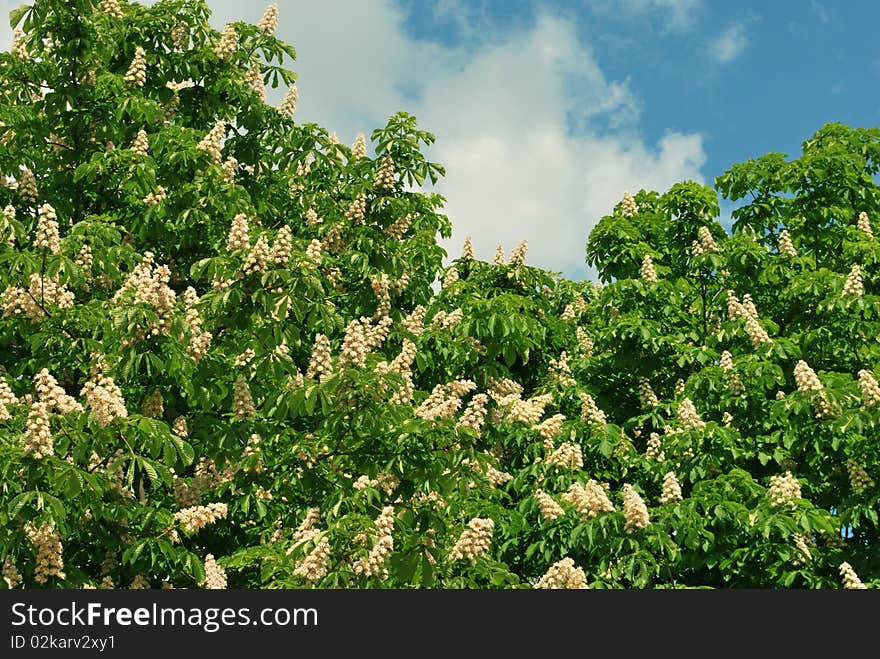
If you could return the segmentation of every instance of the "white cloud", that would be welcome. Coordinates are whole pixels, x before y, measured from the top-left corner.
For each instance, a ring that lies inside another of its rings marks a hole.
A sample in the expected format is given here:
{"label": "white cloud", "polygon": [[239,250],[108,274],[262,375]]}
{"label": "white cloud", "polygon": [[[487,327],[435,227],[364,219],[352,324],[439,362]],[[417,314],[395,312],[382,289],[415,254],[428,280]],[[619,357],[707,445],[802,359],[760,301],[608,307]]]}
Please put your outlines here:
{"label": "white cloud", "polygon": [[[466,235],[472,235],[478,257],[490,260],[499,242],[508,253],[522,238],[529,241],[527,263],[576,277],[593,276],[584,265],[584,248],[591,227],[617,203],[625,190],[653,189],[663,191],[680,179],[702,180],[700,170],[706,160],[700,135],[669,133],[655,144],[647,143],[638,132],[639,101],[626,80],[608,80],[590,47],[579,39],[574,21],[541,13],[534,23],[451,48],[411,38],[404,30],[402,10],[391,0],[308,2],[304,0],[279,0],[279,36],[295,46],[299,57],[290,67],[297,71],[300,96],[296,116],[299,121],[320,123],[350,145],[359,131],[368,134],[400,109],[416,115],[420,127],[435,134],[438,140],[427,152],[429,159],[446,165],[447,175],[433,190],[447,197],[445,212],[453,222],[453,237],[444,243],[451,257],[457,257]],[[244,1],[210,0],[215,27],[232,20],[258,21],[265,7]],[[651,0],[651,4],[667,6],[673,15],[697,0]],[[270,90],[270,102],[277,102],[284,90]]]}
{"label": "white cloud", "polygon": [[825,7],[815,0],[811,0],[810,6],[813,12],[821,23],[826,24],[830,23],[832,19],[830,14],[825,8]]}
{"label": "white cloud", "polygon": [[702,0],[610,0],[608,4],[612,11],[633,15],[640,15],[650,17],[661,23],[662,29],[668,32],[682,32],[690,30],[697,24],[702,7]]}
{"label": "white cloud", "polygon": [[745,26],[741,23],[737,22],[729,25],[716,37],[709,42],[709,52],[714,59],[723,64],[730,62],[744,52],[748,45],[748,35]]}

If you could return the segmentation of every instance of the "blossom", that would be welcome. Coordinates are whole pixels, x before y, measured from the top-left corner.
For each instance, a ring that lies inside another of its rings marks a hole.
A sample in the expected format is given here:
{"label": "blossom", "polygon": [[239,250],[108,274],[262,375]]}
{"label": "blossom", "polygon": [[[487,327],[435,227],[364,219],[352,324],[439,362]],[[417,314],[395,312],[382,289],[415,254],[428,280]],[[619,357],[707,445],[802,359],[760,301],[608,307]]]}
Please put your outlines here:
{"label": "blossom", "polygon": [[650,255],[646,254],[643,258],[640,273],[642,279],[649,283],[658,283],[658,278]]}
{"label": "blossom", "polygon": [[586,578],[583,568],[575,566],[573,559],[567,557],[551,565],[548,570],[534,586],[535,589],[588,589]]}
{"label": "blossom", "polygon": [[146,57],[144,49],[138,45],[135,51],[134,57],[126,73],[124,78],[126,82],[132,82],[137,86],[142,88],[146,80]]}
{"label": "blossom", "polygon": [[492,539],[495,522],[490,518],[473,518],[469,522],[467,527],[453,547],[448,558],[453,561],[460,560],[468,560],[471,564],[475,564],[478,558],[486,554]]}
{"label": "blossom", "polygon": [[634,199],[633,195],[629,192],[625,190],[621,203],[621,213],[627,217],[631,217],[638,213],[639,209]]}

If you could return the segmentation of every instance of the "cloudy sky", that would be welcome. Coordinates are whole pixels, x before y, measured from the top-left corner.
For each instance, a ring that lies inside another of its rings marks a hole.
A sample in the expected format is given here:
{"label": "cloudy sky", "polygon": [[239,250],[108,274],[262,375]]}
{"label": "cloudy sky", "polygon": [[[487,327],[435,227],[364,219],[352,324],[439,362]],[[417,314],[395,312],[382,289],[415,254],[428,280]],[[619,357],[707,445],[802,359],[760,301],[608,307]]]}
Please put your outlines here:
{"label": "cloudy sky", "polygon": [[[438,139],[427,157],[446,166],[447,176],[433,189],[447,197],[446,211],[453,223],[453,237],[443,243],[454,258],[466,236],[472,235],[478,257],[490,260],[499,242],[507,253],[521,239],[529,240],[528,263],[579,279],[594,276],[584,263],[584,248],[590,229],[628,190],[651,189],[662,192],[677,181],[690,179],[709,184],[732,164],[776,150],[796,157],[801,143],[829,120],[863,127],[880,125],[880,50],[873,32],[880,21],[880,4],[873,0],[777,0],[773,2],[700,0],[279,0],[279,36],[296,47],[299,100],[296,119],[322,124],[350,145],[360,131],[368,135],[397,110],[407,110]],[[208,0],[218,30],[226,21],[258,21],[268,3],[236,0]],[[0,28],[0,48],[9,48],[10,31],[5,20]],[[0,0],[6,13],[24,0]],[[284,92],[276,89],[269,102],[277,102]]]}

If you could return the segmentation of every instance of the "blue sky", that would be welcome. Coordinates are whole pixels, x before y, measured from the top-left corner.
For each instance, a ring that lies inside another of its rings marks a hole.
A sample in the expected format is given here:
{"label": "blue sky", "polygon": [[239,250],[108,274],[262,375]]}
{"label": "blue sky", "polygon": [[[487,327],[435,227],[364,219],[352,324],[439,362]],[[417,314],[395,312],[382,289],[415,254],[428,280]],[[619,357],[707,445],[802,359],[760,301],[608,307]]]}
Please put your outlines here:
{"label": "blue sky", "polygon": [[[880,125],[880,48],[874,34],[880,21],[880,3],[863,0],[775,0],[771,2],[722,2],[718,0],[279,0],[279,36],[296,46],[299,99],[296,119],[321,123],[349,145],[360,131],[368,134],[399,109],[411,112],[438,139],[427,155],[447,167],[448,176],[434,189],[444,195],[455,232],[444,244],[453,258],[467,235],[473,236],[477,257],[489,260],[500,242],[508,253],[520,239],[529,240],[528,263],[579,279],[594,276],[584,265],[584,246],[591,228],[629,190],[652,189],[662,192],[677,181],[690,179],[709,184],[732,164],[776,150],[796,157],[801,143],[829,120],[864,127]],[[258,21],[267,4],[235,0],[208,0],[218,30],[226,21]],[[0,26],[0,47],[9,47],[9,29]],[[23,0],[0,0],[6,13]],[[273,90],[268,102],[278,102],[285,90]],[[731,206],[723,205],[722,222]]]}

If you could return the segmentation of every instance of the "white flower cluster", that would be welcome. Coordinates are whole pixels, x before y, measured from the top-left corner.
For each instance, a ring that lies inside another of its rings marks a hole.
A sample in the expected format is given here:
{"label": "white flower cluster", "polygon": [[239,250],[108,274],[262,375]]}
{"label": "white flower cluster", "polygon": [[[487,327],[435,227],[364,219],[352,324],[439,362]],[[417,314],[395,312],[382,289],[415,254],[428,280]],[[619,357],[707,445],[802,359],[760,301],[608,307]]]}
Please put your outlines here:
{"label": "white flower cluster", "polygon": [[23,455],[29,455],[36,459],[40,459],[44,457],[54,455],[54,448],[47,407],[43,402],[32,402],[28,416],[25,431],[25,441]]}
{"label": "white flower cluster", "polygon": [[137,574],[134,578],[128,589],[149,589],[151,588],[149,580],[142,574]]}
{"label": "white flower cluster", "polygon": [[572,558],[566,557],[552,565],[548,570],[534,585],[534,589],[587,589],[588,587],[584,570],[580,567],[576,567]]}
{"label": "white flower cluster", "polygon": [[63,562],[62,555],[63,549],[59,533],[48,523],[44,523],[37,527],[34,523],[29,521],[25,526],[26,535],[37,551],[37,556],[35,568],[35,580],[44,585],[52,575],[64,580],[66,576],[63,570]]}
{"label": "white flower cluster", "polygon": [[188,428],[186,418],[183,416],[178,416],[174,421],[172,427],[172,431],[177,435],[184,438],[188,436]]}
{"label": "white flower cluster", "polygon": [[535,396],[527,400],[522,400],[519,393],[511,393],[496,400],[499,406],[502,410],[505,418],[513,422],[519,422],[533,426],[537,424],[544,412],[545,407],[551,402],[553,398],[552,394],[547,393]]}
{"label": "white flower cluster", "polygon": [[355,141],[351,149],[351,154],[352,160],[356,161],[366,157],[367,153],[367,149],[365,137],[364,133],[359,133],[356,137]]}
{"label": "white flower cluster", "polygon": [[101,4],[102,10],[104,13],[117,19],[123,19],[123,13],[118,0],[102,0]]}
{"label": "white flower cluster", "polygon": [[53,207],[49,204],[43,204],[38,211],[38,218],[37,229],[34,246],[38,248],[44,248],[55,254],[61,254],[59,227],[57,220],[57,216]]}
{"label": "white flower cluster", "polygon": [[352,366],[356,368],[362,368],[365,366],[368,349],[363,326],[359,320],[352,320],[347,327],[345,336],[340,349],[339,364],[340,367]]}
{"label": "white flower cluster", "polygon": [[459,274],[457,269],[455,266],[451,266],[446,272],[443,279],[442,284],[442,289],[446,289],[459,280]]}
{"label": "white flower cluster", "polygon": [[404,237],[412,221],[412,215],[408,213],[407,214],[395,220],[386,230],[389,236],[398,240],[403,240]]}
{"label": "white flower cluster", "polygon": [[783,475],[772,476],[770,480],[769,494],[770,504],[773,507],[785,506],[792,502],[796,499],[801,498],[801,489],[798,481],[789,470]]}
{"label": "white flower cluster", "polygon": [[853,460],[848,460],[847,465],[850,482],[853,492],[858,495],[862,494],[867,490],[874,487],[875,483],[873,479],[868,474],[865,469]]}
{"label": "white flower cluster", "polygon": [[215,557],[210,553],[205,556],[204,566],[205,576],[204,588],[209,589],[226,589],[227,585],[227,576],[224,568],[216,563]]}
{"label": "white flower cluster", "polygon": [[534,493],[535,499],[537,500],[540,513],[542,518],[549,521],[559,518],[565,514],[564,509],[554,500],[552,496],[541,489],[537,489]]}
{"label": "white flower cluster", "polygon": [[328,337],[321,333],[317,333],[315,338],[308,367],[306,372],[305,377],[322,380],[333,373],[332,356],[331,358],[330,343]]}
{"label": "white flower cluster", "polygon": [[659,400],[649,382],[645,379],[641,379],[639,382],[639,397],[641,406],[645,408],[653,408],[659,406]]}
{"label": "white flower cluster", "polygon": [[793,537],[793,542],[800,555],[795,557],[792,562],[796,565],[800,565],[805,561],[812,561],[812,555],[809,546],[807,537],[802,534],[795,534]]}
{"label": "white flower cluster", "polygon": [[55,378],[44,367],[34,378],[35,388],[39,401],[45,404],[48,412],[56,412],[60,414],[65,414],[76,411],[83,412],[82,406],[60,386]]}
{"label": "white flower cluster", "polygon": [[198,301],[198,297],[194,288],[190,286],[183,293],[182,298],[185,308],[185,319],[190,331],[190,339],[188,348],[190,353],[196,361],[200,360],[206,353],[213,338],[211,333],[201,329],[201,318],[199,313],[195,306]]}
{"label": "white flower cluster", "polygon": [[278,5],[273,3],[268,6],[264,14],[258,24],[258,28],[265,33],[270,35],[274,33],[277,27],[278,21]]}
{"label": "white flower cluster", "polygon": [[222,167],[225,182],[229,185],[234,185],[239,163],[237,159],[233,156],[229,155],[222,163]]}
{"label": "white flower cluster", "polygon": [[683,395],[685,391],[685,383],[683,379],[679,378],[675,381],[674,390],[674,396],[677,397]]}
{"label": "white flower cluster", "polygon": [[863,404],[867,406],[875,406],[880,405],[880,385],[872,373],[865,369],[861,369],[858,374],[862,400]]}
{"label": "white flower cluster", "polygon": [[868,216],[866,212],[863,211],[859,213],[857,224],[857,228],[861,231],[868,235],[869,237],[873,237],[873,233],[871,224]]}
{"label": "white flower cluster", "polygon": [[149,206],[154,206],[164,202],[167,198],[167,193],[165,188],[158,184],[155,192],[149,192],[143,199],[143,203]]}
{"label": "white flower cluster", "polygon": [[692,243],[692,252],[696,257],[707,253],[717,253],[719,250],[718,246],[711,233],[708,227],[702,226],[699,230],[699,241],[695,240]]}
{"label": "white flower cluster", "polygon": [[144,49],[138,45],[135,51],[134,57],[126,73],[124,78],[126,82],[133,82],[136,86],[141,87],[145,84],[146,78],[146,57]]}
{"label": "white flower cluster", "polygon": [[[523,386],[509,378],[490,378],[488,382],[488,393],[495,401],[500,403],[501,400],[511,395],[518,400],[523,392]],[[538,416],[538,419],[543,412],[543,407]],[[537,422],[537,417],[533,422]]]}
{"label": "white flower cluster", "polygon": [[374,178],[374,186],[384,189],[389,189],[393,187],[395,174],[395,166],[391,156],[384,156],[380,162],[380,166]]}
{"label": "white flower cluster", "polygon": [[23,59],[27,59],[29,56],[26,45],[24,41],[25,34],[21,28],[16,27],[13,31],[12,37],[11,52],[17,57]]}
{"label": "white flower cluster", "polygon": [[148,136],[145,130],[141,129],[138,132],[132,144],[131,149],[132,152],[140,156],[148,156],[149,141]]}
{"label": "white flower cluster", "polygon": [[461,258],[466,260],[475,258],[474,248],[473,245],[472,238],[469,234],[465,239],[462,250]]}
{"label": "white flower cluster", "polygon": [[665,462],[665,454],[662,448],[662,440],[660,436],[657,432],[651,432],[646,447],[645,458],[649,460],[654,460],[658,462]]}
{"label": "white flower cluster", "polygon": [[233,401],[234,415],[235,419],[239,420],[256,417],[256,411],[248,382],[239,374],[235,380],[233,390]]}
{"label": "white flower cluster", "polygon": [[360,193],[351,203],[345,213],[345,217],[353,223],[351,224],[359,224],[364,221],[366,210],[366,197],[365,193]]}
{"label": "white flower cluster", "polygon": [[757,349],[763,344],[771,341],[770,337],[760,324],[755,306],[751,298],[750,294],[745,294],[741,303],[732,290],[727,290],[727,300],[728,314],[731,320],[741,319],[745,319],[746,323],[746,328],[754,347]]}
{"label": "white flower cluster", "polygon": [[834,416],[834,410],[829,402],[823,385],[814,371],[804,360],[799,360],[794,369],[794,378],[800,392],[817,394],[814,400],[817,409],[816,413],[819,418]]}
{"label": "white flower cluster", "polygon": [[583,468],[583,459],[581,446],[576,443],[565,441],[553,450],[552,446],[552,442],[545,442],[545,448],[550,452],[545,460],[545,464],[552,466],[556,466],[573,471]]}
{"label": "white flower cluster", "polygon": [[780,233],[778,245],[780,255],[789,258],[793,258],[797,256],[797,253],[790,235],[788,231],[784,229]]}
{"label": "white flower cluster", "polygon": [[628,533],[632,533],[634,530],[646,528],[650,523],[649,514],[645,503],[640,494],[629,484],[624,484],[623,489],[623,504],[625,520],[624,530]]}
{"label": "white flower cluster", "polygon": [[533,426],[533,430],[538,431],[539,435],[546,445],[549,441],[552,446],[552,440],[561,434],[563,422],[566,420],[564,414],[556,414]]}
{"label": "white flower cluster", "polygon": [[495,522],[490,518],[474,518],[469,521],[468,526],[462,533],[460,537],[453,547],[448,558],[453,561],[460,560],[468,560],[472,565],[476,563],[477,559],[486,554],[491,543]]}
{"label": "white flower cluster", "polygon": [[281,265],[283,266],[288,264],[292,247],[292,231],[288,225],[284,225],[278,231],[268,259],[270,263]]}
{"label": "white flower cluster", "polygon": [[29,168],[25,167],[22,171],[18,183],[18,191],[23,200],[32,202],[36,201],[38,194],[37,183],[35,175]]}
{"label": "white flower cluster", "polygon": [[461,406],[461,397],[476,388],[476,384],[469,380],[457,380],[444,384],[436,384],[431,393],[414,411],[415,415],[424,419],[429,420],[450,418]]}
{"label": "white flower cluster", "polygon": [[627,217],[631,217],[637,214],[639,210],[633,196],[629,191],[624,191],[621,203],[621,213]]}
{"label": "white flower cluster", "polygon": [[189,44],[189,26],[186,22],[181,21],[171,30],[171,40],[176,49],[186,50]]}
{"label": "white flower cluster", "polygon": [[568,492],[562,495],[562,499],[571,504],[583,519],[591,519],[604,512],[613,512],[615,509],[603,486],[593,479],[590,479],[585,486],[577,482],[572,484]]}
{"label": "white flower cluster", "polygon": [[576,380],[572,377],[571,368],[569,364],[567,351],[562,351],[558,359],[552,357],[549,362],[549,374],[552,380],[556,382],[561,386],[565,387],[574,386],[577,384]]}
{"label": "white flower cluster", "polygon": [[298,88],[293,84],[288,90],[284,98],[279,105],[277,109],[280,114],[288,119],[292,119],[295,112],[298,100]]}
{"label": "white flower cluster", "polygon": [[109,375],[103,375],[86,383],[79,394],[85,396],[87,404],[101,427],[105,427],[116,418],[126,418],[128,414],[123,396],[119,387]]}
{"label": "white flower cluster", "polygon": [[238,40],[238,36],[235,28],[231,25],[227,24],[222,31],[219,39],[214,49],[216,56],[223,60],[227,59],[236,49]]}
{"label": "white flower cluster", "polygon": [[660,499],[660,504],[667,504],[682,500],[682,491],[678,480],[674,472],[670,471],[665,474],[664,477]]}
{"label": "white flower cluster", "polygon": [[306,213],[305,218],[307,226],[314,226],[321,223],[322,219],[318,216],[316,211],[310,207]]}
{"label": "white flower cluster", "polygon": [[867,589],[867,587],[860,579],[852,567],[847,561],[840,564],[839,569],[840,575],[843,581],[844,589]]}
{"label": "white flower cluster", "polygon": [[579,392],[579,396],[581,403],[581,420],[593,425],[604,425],[607,421],[605,413],[599,408],[590,394],[585,392]]}
{"label": "white flower cluster", "polygon": [[152,307],[158,317],[158,321],[151,324],[146,336],[155,336],[166,332],[170,321],[177,293],[167,285],[170,279],[170,269],[166,266],[155,266],[153,252],[147,251],[143,256],[141,263],[136,266],[128,276],[121,287],[110,300],[117,303],[127,291],[134,290],[134,304],[142,303]]}
{"label": "white flower cluster", "polygon": [[310,582],[315,583],[326,576],[330,553],[330,546],[328,538],[325,534],[318,541],[308,555],[298,561],[294,570],[294,574],[304,578]]}
{"label": "white flower cluster", "polygon": [[3,580],[6,584],[7,588],[11,590],[17,588],[22,583],[23,579],[12,560],[12,555],[10,552],[4,560],[2,570],[2,576]]}
{"label": "white flower cluster", "polygon": [[860,297],[864,295],[864,287],[862,279],[860,265],[856,264],[853,265],[844,285],[842,293],[842,297]]}
{"label": "white flower cluster", "polygon": [[679,406],[677,411],[678,419],[684,427],[688,429],[697,428],[701,428],[705,426],[705,422],[700,417],[692,401],[688,398],[684,398]]}
{"label": "white flower cluster", "polygon": [[527,250],[528,244],[526,240],[522,240],[514,247],[510,254],[508,262],[509,265],[521,265],[525,263],[525,258]]}
{"label": "white flower cluster", "polygon": [[432,327],[444,329],[451,329],[459,323],[463,317],[463,311],[461,308],[457,308],[448,313],[442,310],[437,312],[432,319]]}
{"label": "white flower cluster", "polygon": [[466,407],[455,427],[463,427],[472,429],[479,435],[481,434],[483,425],[485,420],[486,408],[488,401],[488,395],[480,393],[473,396],[473,397]]}
{"label": "white flower cluster", "polygon": [[422,305],[417,305],[401,322],[404,329],[419,337],[424,331],[424,319],[426,312],[426,308]]}
{"label": "white flower cluster", "polygon": [[189,533],[194,533],[208,525],[212,524],[218,520],[226,517],[229,509],[225,503],[211,503],[205,506],[194,506],[180,510],[174,514],[174,518],[181,523],[182,528]]}
{"label": "white flower cluster", "polygon": [[236,356],[234,360],[234,365],[237,367],[242,367],[246,366],[254,359],[255,355],[255,351],[249,347],[243,352]]}
{"label": "white flower cluster", "polygon": [[354,563],[353,568],[355,574],[362,574],[367,577],[380,575],[385,576],[387,572],[385,564],[393,549],[394,510],[393,506],[385,506],[376,520],[377,534],[377,539],[368,556],[361,558]]}
{"label": "white flower cluster", "polygon": [[500,244],[496,247],[496,251],[493,259],[493,263],[497,265],[505,265],[505,257],[504,250],[503,246]]}
{"label": "white flower cluster", "polygon": [[76,265],[83,269],[87,281],[90,281],[90,271],[93,264],[93,255],[90,246],[86,243],[84,243],[74,261]]}
{"label": "white flower cluster", "polygon": [[6,407],[8,405],[14,405],[20,402],[1,374],[0,376],[0,421],[8,420],[11,416]]}
{"label": "white flower cluster", "polygon": [[646,254],[643,258],[640,270],[640,275],[642,279],[649,283],[656,283],[659,281],[650,255]]}
{"label": "white flower cluster", "polygon": [[[15,232],[14,228],[9,221],[16,219],[16,210],[11,204],[7,204],[2,211],[2,215],[5,220],[7,220],[7,230],[10,232],[4,241],[10,246],[14,246],[15,240]],[[0,186],[2,186],[2,182],[6,179],[0,175]]]}
{"label": "white flower cluster", "polygon": [[44,279],[39,274],[35,273],[30,276],[29,286],[27,290],[13,286],[9,287],[0,298],[3,308],[3,316],[8,317],[19,314],[23,314],[36,323],[46,317],[46,307],[54,306],[60,309],[73,307],[74,295],[65,286],[58,283],[57,277]]}
{"label": "white flower cluster", "polygon": [[316,507],[308,509],[302,521],[295,531],[293,537],[294,545],[307,541],[315,536],[320,532],[316,529],[316,525],[320,517],[320,510]]}
{"label": "white flower cluster", "polygon": [[732,355],[729,351],[725,350],[721,354],[720,366],[723,370],[728,372],[726,380],[728,387],[733,395],[742,395],[745,391],[745,387],[738,373],[732,372],[734,367]]}
{"label": "white flower cluster", "polygon": [[247,218],[244,213],[239,213],[233,219],[227,239],[227,250],[231,252],[238,250],[250,250],[249,226]]}
{"label": "white flower cluster", "polygon": [[246,256],[245,261],[242,267],[242,274],[246,276],[251,274],[265,271],[271,257],[271,252],[268,241],[265,235],[261,235]]}
{"label": "white flower cluster", "polygon": [[220,164],[222,159],[221,151],[226,133],[226,123],[223,119],[216,121],[211,129],[200,141],[197,145],[197,148],[206,152],[216,164]]}
{"label": "white flower cluster", "polygon": [[266,90],[262,72],[259,63],[254,63],[246,72],[244,78],[244,82],[251,89],[256,92],[262,102],[265,102],[266,98]]}

